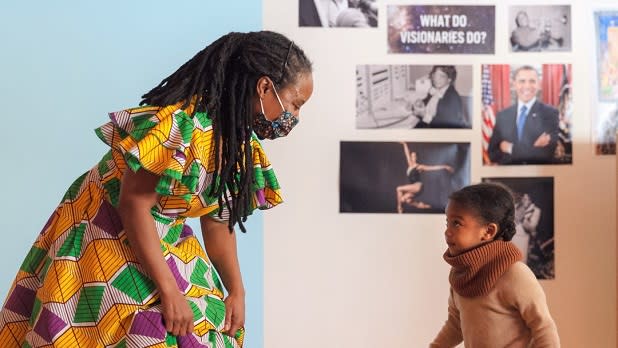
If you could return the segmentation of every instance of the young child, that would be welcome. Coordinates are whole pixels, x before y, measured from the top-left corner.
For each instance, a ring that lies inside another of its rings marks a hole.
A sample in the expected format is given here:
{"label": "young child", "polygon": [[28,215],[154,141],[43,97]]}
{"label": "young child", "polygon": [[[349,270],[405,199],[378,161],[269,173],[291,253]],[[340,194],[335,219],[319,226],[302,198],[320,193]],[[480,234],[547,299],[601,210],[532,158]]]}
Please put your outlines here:
{"label": "young child", "polygon": [[515,233],[514,216],[514,203],[510,191],[504,186],[491,183],[482,183],[464,188],[451,194],[446,210],[447,222],[445,237],[448,247],[443,257],[452,266],[449,278],[451,286],[448,309],[448,319],[430,346],[431,348],[454,347],[463,341],[466,347],[560,347],[557,329],[548,309],[544,292],[531,270],[521,261],[522,255],[516,246],[509,241]]}

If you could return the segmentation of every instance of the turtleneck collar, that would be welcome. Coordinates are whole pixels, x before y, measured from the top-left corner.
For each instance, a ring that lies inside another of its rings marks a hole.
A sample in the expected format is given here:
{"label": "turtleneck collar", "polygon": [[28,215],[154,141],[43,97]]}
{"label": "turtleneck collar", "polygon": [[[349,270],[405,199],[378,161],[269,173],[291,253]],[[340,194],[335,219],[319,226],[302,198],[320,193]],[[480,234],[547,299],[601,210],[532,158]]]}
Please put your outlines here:
{"label": "turtleneck collar", "polygon": [[521,253],[517,247],[510,242],[499,240],[481,244],[481,245],[456,256],[450,256],[448,249],[444,254],[444,260],[452,266],[449,278],[450,284],[457,293],[463,297],[475,297],[485,295],[494,287],[496,282],[509,268],[513,264],[523,258]]}

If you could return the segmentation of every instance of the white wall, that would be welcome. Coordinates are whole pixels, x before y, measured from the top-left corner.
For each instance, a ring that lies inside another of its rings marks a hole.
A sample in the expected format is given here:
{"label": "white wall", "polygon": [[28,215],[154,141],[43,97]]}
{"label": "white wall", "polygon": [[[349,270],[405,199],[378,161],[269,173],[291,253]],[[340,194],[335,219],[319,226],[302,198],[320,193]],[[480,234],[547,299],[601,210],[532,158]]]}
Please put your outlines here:
{"label": "white wall", "polygon": [[[555,4],[571,4],[573,16],[573,51],[568,53],[514,54],[508,51],[507,29],[508,5],[522,2],[497,2],[496,12],[496,55],[457,55],[457,64],[472,64],[474,68],[475,117],[472,130],[436,130],[428,133],[411,130],[355,130],[355,67],[359,64],[433,64],[451,62],[455,57],[444,55],[390,55],[386,53],[386,1],[380,1],[380,23],[378,29],[298,28],[298,0],[264,0],[264,27],[290,35],[314,60],[315,93],[302,112],[301,123],[289,138],[267,144],[267,149],[282,185],[287,203],[265,215],[265,303],[265,346],[270,348],[289,347],[425,347],[445,320],[449,269],[441,257],[446,247],[443,238],[444,215],[339,214],[339,144],[340,140],[385,141],[438,141],[471,142],[473,183],[486,176],[553,176],[555,180],[555,212],[556,280],[542,281],[552,313],[556,320],[564,347],[616,347],[616,165],[614,156],[596,157],[590,142],[594,84],[594,30],[591,3],[582,1],[546,1]],[[480,63],[527,63],[572,63],[574,88],[574,164],[569,166],[483,167],[481,158],[480,101]],[[457,4],[477,5],[479,1],[457,0]],[[611,5],[609,0],[598,4]],[[424,4],[439,4],[428,0]]]}

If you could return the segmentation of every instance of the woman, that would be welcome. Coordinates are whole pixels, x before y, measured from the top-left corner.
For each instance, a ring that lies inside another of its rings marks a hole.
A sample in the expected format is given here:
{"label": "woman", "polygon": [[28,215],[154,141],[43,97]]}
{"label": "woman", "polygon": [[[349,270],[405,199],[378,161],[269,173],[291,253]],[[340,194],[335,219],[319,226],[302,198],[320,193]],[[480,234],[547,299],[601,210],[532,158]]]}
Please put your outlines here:
{"label": "woman", "polygon": [[510,40],[513,51],[529,51],[540,50],[541,44],[541,32],[536,28],[530,25],[530,21],[528,15],[525,11],[519,11],[516,15],[515,19],[516,27],[511,34]]}
{"label": "woman", "polygon": [[[244,289],[237,257],[234,225],[245,231],[243,223],[255,208],[267,209],[281,202],[277,180],[257,138],[273,139],[287,135],[298,122],[300,108],[310,97],[313,89],[311,64],[302,50],[287,38],[277,33],[263,31],[250,33],[229,33],[205,48],[141,98],[140,107],[110,113],[111,121],[98,128],[95,133],[111,148],[96,165],[73,183],[43,229],[22,265],[0,314],[0,340],[4,347],[37,347],[50,345],[65,347],[136,347],[157,346],[180,347],[242,347],[244,328]],[[199,217],[207,255],[185,220],[189,217]],[[223,285],[228,293],[224,300]]]}
{"label": "woman", "polygon": [[414,103],[412,109],[412,113],[420,119],[415,128],[464,128],[469,127],[468,123],[465,118],[462,100],[454,85],[457,75],[456,67],[449,65],[442,66],[434,66],[429,74],[432,86],[428,94],[425,98]]}
{"label": "woman", "polygon": [[448,165],[425,165],[417,162],[416,152],[410,152],[407,142],[400,142],[403,146],[408,165],[406,173],[409,183],[404,185],[397,186],[396,190],[397,198],[397,209],[398,213],[403,213],[404,209],[403,205],[404,203],[411,207],[419,209],[428,209],[432,208],[431,205],[415,199],[417,195],[421,192],[423,186],[420,173],[427,171],[445,170],[453,174],[453,168]]}

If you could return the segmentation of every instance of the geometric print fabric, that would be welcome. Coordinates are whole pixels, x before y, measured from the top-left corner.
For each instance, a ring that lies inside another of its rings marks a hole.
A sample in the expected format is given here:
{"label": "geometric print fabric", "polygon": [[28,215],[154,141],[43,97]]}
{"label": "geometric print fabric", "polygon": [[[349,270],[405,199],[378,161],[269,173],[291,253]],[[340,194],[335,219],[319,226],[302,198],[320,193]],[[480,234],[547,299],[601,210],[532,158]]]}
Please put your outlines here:
{"label": "geometric print fabric", "polygon": [[[213,135],[211,121],[204,112],[190,117],[191,109],[181,110],[180,104],[167,107],[142,107],[109,114],[111,121],[96,130],[97,134],[111,149],[90,171],[75,180],[42,230],[21,265],[0,314],[0,341],[3,347],[218,347],[233,348],[242,346],[244,331],[240,329],[235,339],[222,333],[225,310],[222,286],[218,275],[191,229],[184,221],[188,217],[227,215],[227,206],[219,207],[216,198],[208,196],[214,165],[212,155]],[[126,238],[116,209],[122,172],[127,168],[136,171],[141,168],[161,176],[156,188],[160,200],[152,210],[163,256],[194,314],[194,334],[182,337],[168,335],[163,324],[158,294],[155,286],[135,257]],[[281,203],[278,183],[271,166],[255,136],[251,147],[254,172],[253,209],[266,209]]]}

